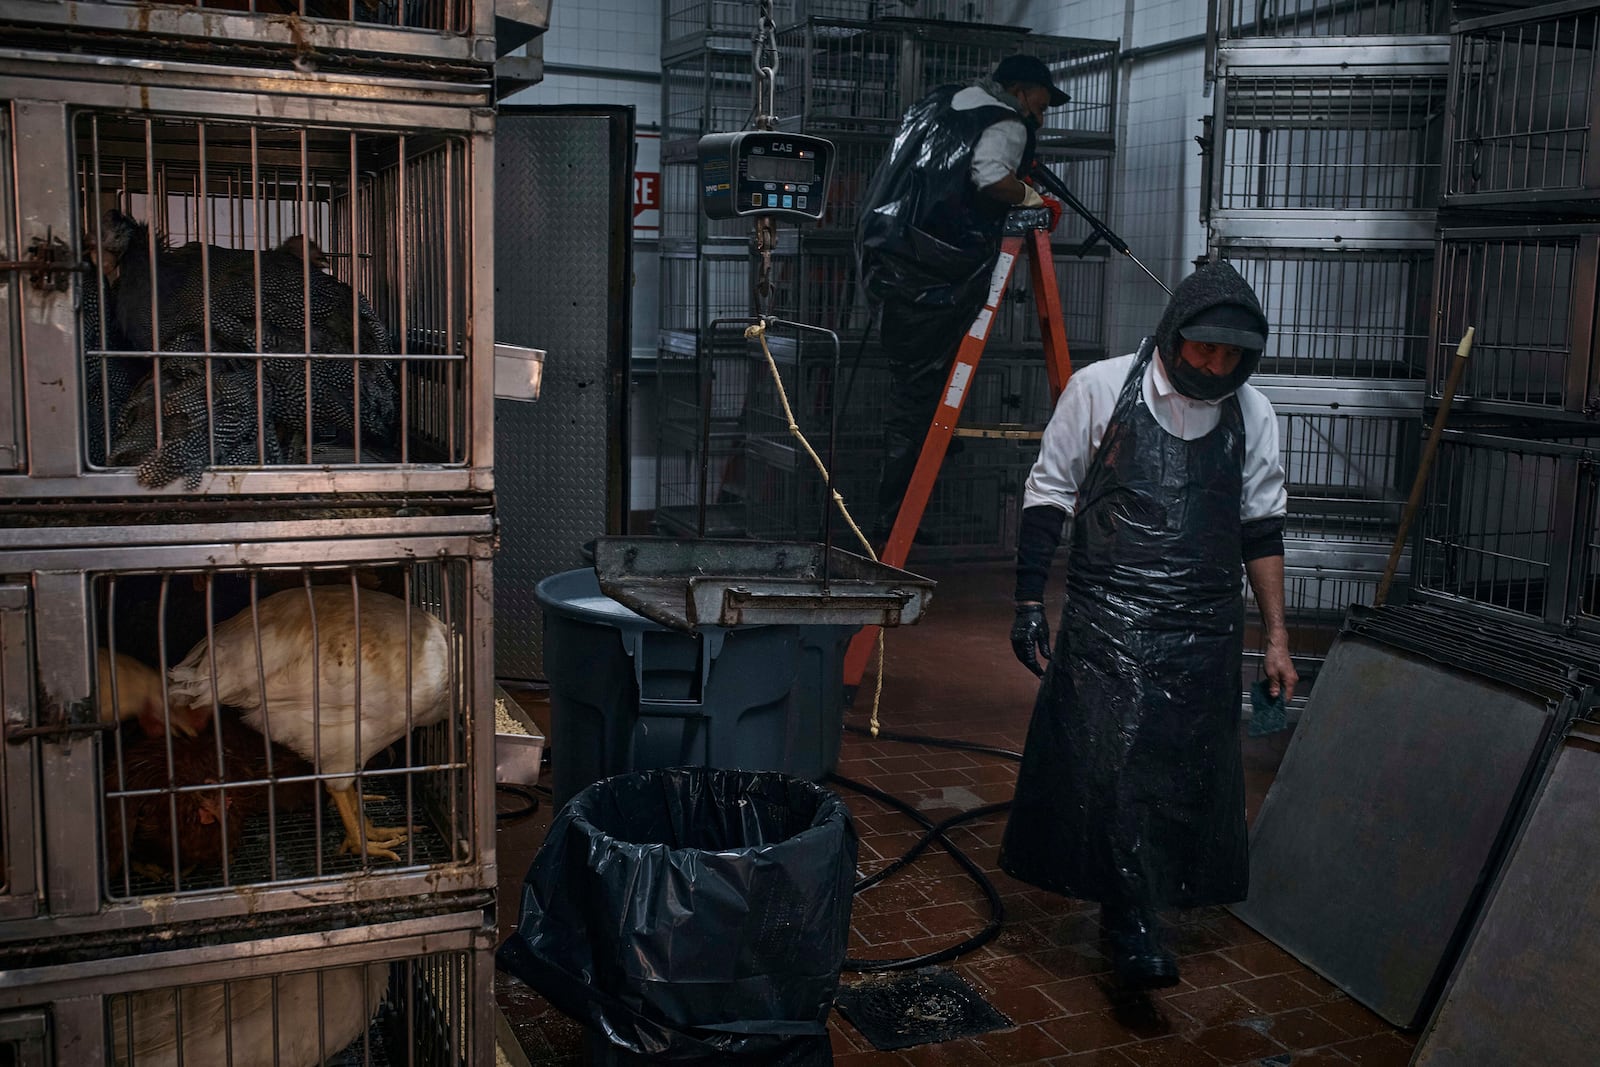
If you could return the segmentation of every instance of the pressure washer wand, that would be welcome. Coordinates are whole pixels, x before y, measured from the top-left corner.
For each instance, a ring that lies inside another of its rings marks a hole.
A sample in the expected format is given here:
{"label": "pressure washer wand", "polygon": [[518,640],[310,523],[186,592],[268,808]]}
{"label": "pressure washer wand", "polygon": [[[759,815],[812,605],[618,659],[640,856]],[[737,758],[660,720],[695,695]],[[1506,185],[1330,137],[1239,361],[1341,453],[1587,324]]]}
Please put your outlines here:
{"label": "pressure washer wand", "polygon": [[1074,253],[1081,258],[1097,240],[1103,239],[1116,251],[1125,255],[1171,296],[1173,291],[1144,264],[1133,253],[1126,243],[1075,196],[1060,178],[1035,160],[1030,175],[1034,181],[1089,223],[1094,232]]}

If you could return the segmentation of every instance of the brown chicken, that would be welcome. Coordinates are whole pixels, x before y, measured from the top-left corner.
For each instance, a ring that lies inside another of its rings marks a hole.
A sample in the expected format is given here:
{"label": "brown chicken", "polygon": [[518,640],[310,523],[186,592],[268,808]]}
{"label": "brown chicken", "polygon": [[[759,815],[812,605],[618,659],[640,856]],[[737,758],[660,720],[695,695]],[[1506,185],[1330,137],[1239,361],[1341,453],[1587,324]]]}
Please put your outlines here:
{"label": "brown chicken", "polygon": [[[123,742],[120,759],[109,741],[104,758],[105,820],[109,877],[119,878],[124,866],[143,876],[165,881],[173,872],[183,876],[197,867],[221,867],[225,852],[231,858],[241,839],[248,820],[269,810],[269,803],[280,813],[306,809],[315,802],[315,790],[309,781],[191,790],[184,787],[269,781],[263,737],[239,723],[235,715],[222,714],[215,721],[222,738],[222,764],[218,764],[216,737],[209,731],[202,736],[171,737],[171,767],[164,733]],[[308,775],[311,767],[295,753],[277,744],[272,751],[272,778]],[[115,797],[110,794],[159,790],[139,796]]]}
{"label": "brown chicken", "polygon": [[342,852],[363,854],[399,860],[392,848],[408,839],[410,827],[377,827],[360,815],[351,775],[413,729],[444,721],[452,707],[452,643],[446,626],[428,612],[382,592],[362,591],[358,600],[350,587],[341,585],[291,589],[272,595],[216,627],[211,643],[202,639],[168,675],[171,693],[195,707],[227,706],[239,709],[245,723],[310,759],[320,759],[319,772],[338,776],[324,782],[346,829]]}

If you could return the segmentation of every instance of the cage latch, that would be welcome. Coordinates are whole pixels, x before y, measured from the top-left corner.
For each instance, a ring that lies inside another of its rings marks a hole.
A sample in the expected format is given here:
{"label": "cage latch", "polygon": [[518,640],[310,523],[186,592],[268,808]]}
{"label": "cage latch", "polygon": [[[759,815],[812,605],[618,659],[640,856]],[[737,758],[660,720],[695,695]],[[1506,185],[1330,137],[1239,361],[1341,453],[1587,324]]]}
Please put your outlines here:
{"label": "cage latch", "polygon": [[28,258],[20,260],[0,261],[0,271],[27,271],[33,288],[40,291],[66,291],[69,273],[89,271],[91,264],[74,260],[70,245],[47,231],[46,236],[33,238],[28,247]]}
{"label": "cage latch", "polygon": [[102,722],[97,719],[92,702],[85,700],[52,706],[39,726],[21,727],[7,724],[4,731],[6,743],[19,744],[38,738],[60,740],[68,738],[75,734],[89,734],[114,730],[117,726],[117,722]]}

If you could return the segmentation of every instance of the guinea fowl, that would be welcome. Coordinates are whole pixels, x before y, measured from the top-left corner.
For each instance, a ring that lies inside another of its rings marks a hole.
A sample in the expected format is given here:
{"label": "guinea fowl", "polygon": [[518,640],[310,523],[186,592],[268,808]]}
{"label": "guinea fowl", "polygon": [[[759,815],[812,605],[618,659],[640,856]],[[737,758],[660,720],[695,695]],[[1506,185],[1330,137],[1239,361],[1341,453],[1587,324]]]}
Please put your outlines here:
{"label": "guinea fowl", "polygon": [[363,832],[366,856],[399,860],[392,848],[408,839],[409,827],[382,828],[360,818],[351,775],[411,730],[443,721],[452,706],[451,640],[445,625],[431,614],[385,593],[362,590],[358,598],[351,588],[341,585],[291,589],[271,595],[216,627],[210,640],[202,640],[168,673],[170,694],[195,707],[231,706],[239,709],[245,723],[311,760],[320,774],[335,775],[324,782],[346,829],[341,851],[361,854]]}
{"label": "guinea fowl", "polygon": [[119,1067],[314,1067],[338,1055],[366,1032],[372,1018],[386,999],[390,972],[387,964],[366,964],[268,977],[251,978],[161,990],[145,990],[114,999],[107,1011],[114,1063]]}
{"label": "guinea fowl", "polygon": [[[390,356],[395,350],[387,329],[368,303],[332,274],[309,266],[296,251],[232,249],[192,242],[177,248],[153,247],[149,226],[113,209],[104,215],[100,248],[108,264],[115,264],[118,278],[107,322],[127,351],[174,353],[356,353]],[[383,360],[223,357],[207,359],[164,358],[158,376],[146,376],[121,409],[109,453],[113,463],[136,466],[140,484],[156,488],[182,476],[188,489],[198,488],[205,466],[283,462],[287,456],[304,456],[309,434],[337,428],[371,445],[393,440],[398,409],[393,365]]]}

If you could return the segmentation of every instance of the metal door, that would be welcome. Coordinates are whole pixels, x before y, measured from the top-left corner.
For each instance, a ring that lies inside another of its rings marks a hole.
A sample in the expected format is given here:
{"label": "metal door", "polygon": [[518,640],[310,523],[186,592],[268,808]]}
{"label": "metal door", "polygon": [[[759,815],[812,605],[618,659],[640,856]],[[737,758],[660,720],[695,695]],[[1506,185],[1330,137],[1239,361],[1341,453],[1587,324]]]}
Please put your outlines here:
{"label": "metal door", "polygon": [[600,534],[626,533],[628,478],[627,400],[630,335],[633,110],[620,107],[505,107],[500,110],[496,135],[495,214],[495,340],[548,350],[540,399],[534,403],[496,402],[497,504],[502,539],[496,565],[496,676],[542,679],[542,617],[533,589],[543,577],[582,565],[581,545]]}

